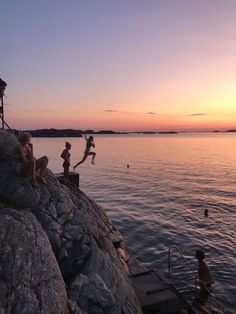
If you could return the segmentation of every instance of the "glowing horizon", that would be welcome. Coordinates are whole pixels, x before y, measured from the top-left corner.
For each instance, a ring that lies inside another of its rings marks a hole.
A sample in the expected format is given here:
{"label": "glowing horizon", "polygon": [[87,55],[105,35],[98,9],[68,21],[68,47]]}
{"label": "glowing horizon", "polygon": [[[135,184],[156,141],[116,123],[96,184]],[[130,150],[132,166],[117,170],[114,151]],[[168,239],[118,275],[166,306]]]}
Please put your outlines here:
{"label": "glowing horizon", "polygon": [[0,22],[4,30],[1,42],[4,49],[0,49],[0,59],[4,61],[0,74],[1,78],[7,81],[5,114],[6,120],[12,128],[21,129],[61,128],[125,131],[181,131],[224,130],[236,128],[236,43],[234,39],[236,34],[236,2],[232,0],[223,1],[218,0],[200,1],[164,1],[148,2],[136,1],[113,3],[107,1],[100,3],[71,2],[69,5],[62,1],[20,3],[14,0],[1,4],[4,14]]}

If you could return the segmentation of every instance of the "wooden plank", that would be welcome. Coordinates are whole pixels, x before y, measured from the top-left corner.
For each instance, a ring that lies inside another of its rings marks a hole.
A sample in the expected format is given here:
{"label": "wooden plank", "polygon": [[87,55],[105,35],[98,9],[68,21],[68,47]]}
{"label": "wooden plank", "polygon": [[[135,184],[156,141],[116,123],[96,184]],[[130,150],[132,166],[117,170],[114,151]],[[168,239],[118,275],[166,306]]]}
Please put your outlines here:
{"label": "wooden plank", "polygon": [[131,280],[133,287],[141,305],[143,313],[147,313],[151,311],[158,313],[167,313],[165,314],[174,313],[178,313],[181,307],[179,299],[175,293],[171,290],[169,286],[163,282],[153,273],[148,273],[133,277],[132,276]]}
{"label": "wooden plank", "polygon": [[151,271],[151,270],[147,268],[134,257],[131,257],[129,261],[129,265],[130,275],[132,277],[136,277],[140,275],[141,275],[152,272]]}
{"label": "wooden plank", "polygon": [[146,267],[135,258],[132,257],[129,262],[130,278],[132,285],[142,307],[143,313],[161,313],[165,314],[174,313],[178,313],[181,307],[180,301],[176,293],[172,291],[171,287],[160,278],[155,272],[151,270]]}

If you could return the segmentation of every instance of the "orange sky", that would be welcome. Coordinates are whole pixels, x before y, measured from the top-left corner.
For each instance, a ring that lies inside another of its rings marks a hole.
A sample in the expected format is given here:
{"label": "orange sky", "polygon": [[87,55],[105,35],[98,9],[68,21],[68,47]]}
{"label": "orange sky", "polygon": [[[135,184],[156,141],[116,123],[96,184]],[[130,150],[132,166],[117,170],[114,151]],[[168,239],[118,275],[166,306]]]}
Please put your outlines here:
{"label": "orange sky", "polygon": [[70,6],[53,0],[45,3],[33,2],[28,4],[15,1],[3,3],[4,14],[1,21],[4,32],[1,42],[4,48],[0,50],[0,57],[4,62],[0,75],[7,82],[5,114],[8,123],[14,128],[25,129],[52,128],[63,128],[128,131],[144,130],[148,131],[173,130],[204,130],[236,128],[236,2],[232,0],[186,1],[172,1],[126,2],[121,0],[117,3],[91,4],[82,1],[72,2]]}

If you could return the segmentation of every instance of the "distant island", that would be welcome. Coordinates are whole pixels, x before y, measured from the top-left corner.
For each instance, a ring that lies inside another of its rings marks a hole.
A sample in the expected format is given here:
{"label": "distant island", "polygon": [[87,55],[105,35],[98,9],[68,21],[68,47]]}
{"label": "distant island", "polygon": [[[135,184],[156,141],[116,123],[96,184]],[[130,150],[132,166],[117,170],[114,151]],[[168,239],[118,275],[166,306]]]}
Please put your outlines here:
{"label": "distant island", "polygon": [[110,130],[103,130],[96,132],[92,130],[88,130],[82,131],[83,130],[65,129],[58,129],[50,128],[52,129],[47,129],[29,130],[25,130],[25,132],[29,132],[33,137],[82,137],[82,135],[83,133],[88,134],[126,134],[128,133],[122,132],[117,132]]}
{"label": "distant island", "polygon": [[82,137],[82,132],[81,130],[65,129],[58,129],[50,128],[52,129],[47,129],[29,130],[25,130],[25,131],[30,133],[33,137]]}
{"label": "distant island", "polygon": [[178,132],[174,131],[162,131],[158,132],[158,134],[178,134]]}
{"label": "distant island", "polygon": [[[84,133],[85,134],[117,135],[122,134],[142,134],[146,135],[151,134],[170,134],[189,133],[187,132],[181,131],[183,132],[171,131],[137,131],[123,132],[119,132],[111,130],[105,130],[95,131],[91,129],[85,130],[63,129],[59,129],[52,128],[48,129],[44,129],[28,130],[24,130],[24,132],[29,132],[34,137],[46,137],[44,138],[51,137],[82,137]],[[231,129],[223,131],[218,130],[206,131],[204,132],[223,133],[236,133],[236,129]],[[13,130],[17,136],[21,131],[15,129]],[[194,132],[197,133],[203,133],[202,132],[198,131],[200,132]]]}
{"label": "distant island", "polygon": [[211,132],[215,133],[224,132],[228,133],[229,131],[229,133],[232,132],[236,132],[236,129],[228,129],[230,130],[223,131],[215,130]]}
{"label": "distant island", "polygon": [[139,131],[135,132],[130,132],[128,133],[143,134],[178,134],[178,132],[176,131],[161,131],[157,132],[151,131]]}
{"label": "distant island", "polygon": [[128,133],[137,134],[156,134],[156,132],[152,131],[136,131],[134,132],[130,132]]}

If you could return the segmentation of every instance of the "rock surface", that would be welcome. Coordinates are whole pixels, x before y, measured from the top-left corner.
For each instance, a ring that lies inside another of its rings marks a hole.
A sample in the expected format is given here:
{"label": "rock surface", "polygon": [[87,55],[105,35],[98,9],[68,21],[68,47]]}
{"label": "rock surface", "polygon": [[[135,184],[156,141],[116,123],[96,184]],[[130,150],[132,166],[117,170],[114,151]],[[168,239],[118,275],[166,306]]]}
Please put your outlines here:
{"label": "rock surface", "polygon": [[58,181],[50,170],[46,170],[47,185],[41,185],[34,189],[27,178],[20,177],[15,174],[13,155],[17,142],[15,138],[5,131],[0,131],[0,201],[3,205],[18,209],[21,214],[36,218],[49,239],[54,254],[58,264],[67,289],[69,313],[102,313],[106,314],[119,313],[137,314],[142,312],[124,266],[119,257],[112,241],[115,231],[114,227],[100,206],[90,199],[81,191],[73,191],[63,185]]}
{"label": "rock surface", "polygon": [[0,209],[0,261],[0,308],[5,310],[5,313],[35,313],[67,314],[67,295],[64,282],[61,273],[47,237],[34,215],[29,212],[6,208]]}

